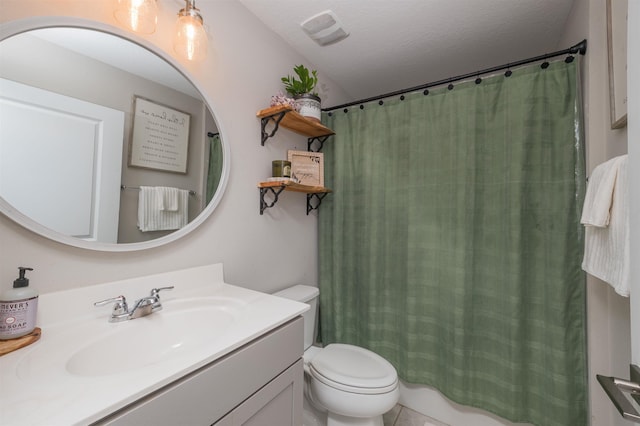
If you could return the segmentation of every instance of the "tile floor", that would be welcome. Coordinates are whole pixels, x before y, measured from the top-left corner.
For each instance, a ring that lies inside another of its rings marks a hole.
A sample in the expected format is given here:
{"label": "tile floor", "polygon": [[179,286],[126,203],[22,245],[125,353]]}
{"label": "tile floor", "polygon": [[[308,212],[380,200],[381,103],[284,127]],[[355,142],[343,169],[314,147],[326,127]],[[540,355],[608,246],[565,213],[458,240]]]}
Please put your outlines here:
{"label": "tile floor", "polygon": [[383,416],[384,426],[448,426],[448,425],[414,411],[399,404]]}
{"label": "tile floor", "polygon": [[[390,411],[383,416],[384,426],[449,426],[443,423],[398,404]],[[313,407],[309,405],[305,397],[304,403],[303,420],[303,426],[326,426],[326,414],[318,411]]]}

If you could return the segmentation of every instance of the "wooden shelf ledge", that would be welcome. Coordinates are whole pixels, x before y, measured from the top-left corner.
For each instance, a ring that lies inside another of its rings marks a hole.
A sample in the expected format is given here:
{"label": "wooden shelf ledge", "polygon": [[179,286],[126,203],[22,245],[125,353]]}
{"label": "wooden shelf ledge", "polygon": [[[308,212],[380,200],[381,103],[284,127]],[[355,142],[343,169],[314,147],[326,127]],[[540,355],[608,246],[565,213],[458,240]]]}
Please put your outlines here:
{"label": "wooden shelf ledge", "polygon": [[258,188],[271,188],[284,187],[285,190],[310,194],[325,193],[329,193],[333,190],[324,187],[304,185],[293,182],[279,181],[265,181],[258,184]]}
{"label": "wooden shelf ledge", "polygon": [[[333,192],[329,189],[324,187],[316,186],[303,185],[289,181],[267,181],[258,183],[258,187],[260,192],[260,214],[262,215],[266,209],[273,207],[279,199],[279,195],[284,191],[290,191],[302,193],[306,193],[307,203],[306,209],[307,215],[313,210],[317,210],[322,200],[328,193]],[[265,194],[271,194],[271,200],[265,199]]]}
{"label": "wooden shelf ledge", "polygon": [[281,113],[284,113],[284,115],[279,123],[279,125],[302,135],[309,137],[319,137],[333,135],[336,133],[335,132],[317,121],[309,119],[301,115],[290,107],[283,105],[278,105],[261,110],[257,112],[257,117],[263,119],[267,119],[275,116]]}

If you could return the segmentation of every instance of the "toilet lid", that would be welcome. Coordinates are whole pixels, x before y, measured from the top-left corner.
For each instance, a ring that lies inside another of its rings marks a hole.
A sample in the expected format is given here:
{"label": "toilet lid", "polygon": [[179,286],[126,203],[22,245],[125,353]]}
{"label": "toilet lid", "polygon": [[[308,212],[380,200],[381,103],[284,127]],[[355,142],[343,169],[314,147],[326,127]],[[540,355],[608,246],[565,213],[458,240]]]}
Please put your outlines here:
{"label": "toilet lid", "polygon": [[360,393],[382,393],[392,391],[397,385],[397,373],[394,367],[386,360],[372,351],[357,346],[342,344],[330,344],[320,351],[310,362],[310,371],[313,376],[329,386],[348,391]]}

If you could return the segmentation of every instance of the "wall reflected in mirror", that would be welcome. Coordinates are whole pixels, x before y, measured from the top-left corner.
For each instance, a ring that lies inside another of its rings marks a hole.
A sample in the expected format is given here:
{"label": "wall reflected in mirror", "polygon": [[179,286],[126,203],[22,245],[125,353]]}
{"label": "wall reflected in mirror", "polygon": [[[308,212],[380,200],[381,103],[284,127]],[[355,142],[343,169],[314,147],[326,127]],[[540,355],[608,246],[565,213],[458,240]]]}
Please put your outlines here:
{"label": "wall reflected in mirror", "polygon": [[[197,89],[169,63],[141,46],[114,35],[88,29],[70,28],[48,28],[24,32],[0,41],[0,196],[13,207],[36,222],[59,233],[87,241],[124,244],[148,241],[169,235],[173,230],[140,231],[140,187],[165,187],[190,191],[187,206],[181,207],[187,223],[199,216],[218,190],[224,161],[223,148],[215,118]],[[153,122],[136,119],[134,98],[147,99],[169,111],[179,111],[179,117],[189,117],[188,148],[185,153],[186,173],[176,173],[158,168],[133,166],[130,160],[134,124],[149,127],[143,134],[150,140],[139,141],[143,148],[158,153],[159,158],[170,152],[177,138],[176,128],[171,128],[172,118],[152,110]],[[165,198],[165,203],[174,211],[173,200]],[[163,210],[161,192],[159,209]]]}

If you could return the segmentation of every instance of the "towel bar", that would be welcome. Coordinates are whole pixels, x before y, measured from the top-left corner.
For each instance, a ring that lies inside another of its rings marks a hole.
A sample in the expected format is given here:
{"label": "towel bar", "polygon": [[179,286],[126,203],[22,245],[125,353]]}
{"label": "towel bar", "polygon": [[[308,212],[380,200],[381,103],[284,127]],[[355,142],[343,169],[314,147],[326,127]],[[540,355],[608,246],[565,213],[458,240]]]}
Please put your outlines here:
{"label": "towel bar", "polygon": [[[121,190],[129,189],[140,190],[140,187],[134,186],[130,186],[122,185],[120,186]],[[189,190],[189,195],[195,196],[196,194],[196,192],[192,190]]]}
{"label": "towel bar", "polygon": [[[640,373],[640,368],[635,365],[631,365],[631,380],[626,380],[610,377],[600,375],[596,375],[598,381],[617,409],[623,418],[636,422],[640,421],[640,413],[636,410],[632,401],[633,400],[640,405],[640,386],[638,378]],[[625,394],[630,396],[625,396]]]}

